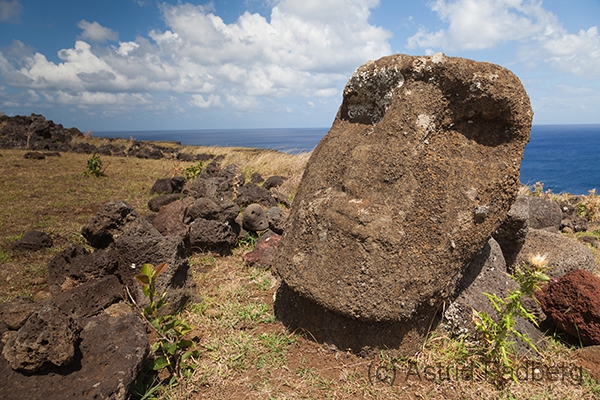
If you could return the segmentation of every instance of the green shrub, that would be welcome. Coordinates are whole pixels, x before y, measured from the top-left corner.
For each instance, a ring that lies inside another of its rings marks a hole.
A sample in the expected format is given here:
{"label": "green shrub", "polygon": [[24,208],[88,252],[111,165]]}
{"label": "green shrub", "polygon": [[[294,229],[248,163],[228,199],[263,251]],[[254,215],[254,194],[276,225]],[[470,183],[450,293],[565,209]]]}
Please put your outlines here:
{"label": "green shrub", "polygon": [[[517,267],[515,273],[512,277],[519,284],[519,288],[509,292],[507,298],[502,298],[494,294],[484,293],[490,301],[496,313],[496,320],[485,312],[474,311],[474,321],[476,328],[482,335],[487,347],[486,356],[509,370],[513,369],[510,355],[514,354],[514,337],[522,340],[538,352],[536,347],[528,336],[516,329],[516,318],[521,317],[531,322],[537,326],[536,316],[523,305],[523,296],[533,297],[533,293],[540,289],[540,284],[549,281],[549,277],[545,273],[547,262],[545,257],[537,256],[531,258],[529,265],[524,265]],[[512,374],[515,381],[516,375]]]}
{"label": "green shrub", "polygon": [[87,161],[87,165],[85,173],[86,175],[91,176],[98,177],[105,176],[105,170],[107,166],[104,166],[103,162],[98,154],[94,152],[94,155]]}
{"label": "green shrub", "polygon": [[197,178],[198,176],[202,171],[204,167],[203,163],[201,161],[189,167],[184,170],[184,172],[186,180],[192,180]]}
{"label": "green shrub", "polygon": [[135,276],[136,281],[141,285],[143,293],[149,299],[150,304],[142,310],[143,315],[159,336],[157,342],[151,347],[157,356],[153,362],[152,369],[158,371],[166,368],[176,379],[181,378],[182,371],[194,370],[192,364],[185,363],[187,359],[199,353],[192,341],[182,337],[193,330],[191,326],[177,315],[158,316],[158,310],[166,304],[166,292],[158,296],[156,292],[156,279],[167,267],[167,263],[161,263],[155,267],[150,264],[144,264],[140,274]]}

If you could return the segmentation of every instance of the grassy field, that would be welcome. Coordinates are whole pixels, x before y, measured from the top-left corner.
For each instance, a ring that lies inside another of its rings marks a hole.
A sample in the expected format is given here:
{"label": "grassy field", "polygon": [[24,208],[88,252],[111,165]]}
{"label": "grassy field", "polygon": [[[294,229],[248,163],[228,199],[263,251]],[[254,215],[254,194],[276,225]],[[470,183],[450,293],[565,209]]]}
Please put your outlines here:
{"label": "grassy field", "polygon": [[[314,342],[300,332],[288,332],[273,316],[273,298],[278,282],[269,270],[245,266],[242,255],[251,249],[241,245],[231,255],[222,257],[215,254],[195,254],[188,258],[202,301],[188,306],[181,314],[195,328],[190,336],[196,339],[201,354],[193,360],[194,372],[177,382],[150,378],[140,382],[138,398],[178,399],[267,399],[388,398],[411,399],[592,399],[600,397],[600,384],[585,374],[580,378],[566,374],[557,380],[492,381],[477,365],[471,380],[458,372],[477,359],[479,349],[473,348],[464,341],[435,333],[424,343],[421,351],[411,359],[391,358],[383,354],[373,359],[364,358]],[[69,243],[84,242],[80,230],[105,201],[126,200],[143,215],[148,215],[149,190],[156,179],[178,175],[192,164],[168,160],[146,160],[134,158],[101,157],[107,167],[105,177],[88,177],[84,173],[89,155],[63,153],[61,157],[48,157],[43,160],[25,159],[21,150],[1,150],[0,156],[0,302],[19,295],[32,296],[46,287],[47,263]],[[235,163],[241,166],[248,177],[255,171],[266,177],[275,174],[288,177],[283,190],[292,199],[308,158],[307,154],[289,155],[262,150],[219,148],[188,148],[186,152],[224,154],[223,165]],[[36,253],[21,253],[10,251],[10,244],[32,229],[43,230],[54,239],[54,248]],[[541,369],[549,365],[572,366],[573,349],[554,340],[537,360]]]}

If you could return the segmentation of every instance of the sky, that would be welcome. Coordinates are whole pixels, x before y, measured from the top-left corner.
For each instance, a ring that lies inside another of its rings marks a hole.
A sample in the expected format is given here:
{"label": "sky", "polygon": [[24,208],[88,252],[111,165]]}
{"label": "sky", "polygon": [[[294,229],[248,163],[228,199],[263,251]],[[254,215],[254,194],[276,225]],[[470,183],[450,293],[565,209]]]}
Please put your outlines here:
{"label": "sky", "polygon": [[210,2],[175,0],[0,0],[0,112],[10,115],[40,114],[66,126],[93,131],[330,127],[341,102],[342,90],[354,70],[364,63],[391,54],[429,55],[437,52],[498,64],[513,71],[521,80],[532,101],[534,124],[600,124],[600,0],[214,0]]}

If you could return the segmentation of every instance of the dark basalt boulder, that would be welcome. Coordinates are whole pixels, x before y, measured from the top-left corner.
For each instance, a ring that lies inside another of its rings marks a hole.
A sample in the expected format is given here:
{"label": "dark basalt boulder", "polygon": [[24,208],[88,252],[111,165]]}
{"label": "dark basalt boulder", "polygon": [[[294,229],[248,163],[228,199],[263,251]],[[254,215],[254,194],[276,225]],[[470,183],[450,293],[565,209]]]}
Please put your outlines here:
{"label": "dark basalt boulder", "polygon": [[529,208],[529,226],[533,229],[543,229],[553,231],[559,231],[563,217],[563,213],[558,203],[541,197],[527,196]]}
{"label": "dark basalt boulder", "polygon": [[235,231],[232,223],[225,223],[213,220],[200,219],[195,220],[189,225],[190,229],[189,234],[189,248],[193,251],[214,251],[221,254],[225,254],[229,253],[231,248],[237,241],[238,235]]}
{"label": "dark basalt boulder", "polygon": [[173,193],[171,194],[159,195],[151,198],[148,202],[148,207],[151,211],[158,212],[160,208],[180,199],[184,198],[184,195],[177,193]]}
{"label": "dark basalt boulder", "polygon": [[595,265],[593,254],[585,245],[573,239],[563,236],[558,233],[537,229],[529,229],[523,246],[516,259],[516,264],[526,263],[532,255],[538,255],[547,256],[548,268],[547,274],[551,277],[558,278],[575,269],[590,271],[594,271]]}
{"label": "dark basalt boulder", "polygon": [[82,230],[82,234],[86,239],[90,245],[96,248],[104,248],[114,242],[117,237],[124,236],[161,236],[160,232],[155,228],[135,210],[127,203],[122,201],[106,202],[98,212]]}
{"label": "dark basalt boulder", "polygon": [[43,154],[39,152],[33,151],[28,151],[30,152],[26,152],[23,157],[26,159],[42,160],[46,158],[47,157]]}
{"label": "dark basalt boulder", "polygon": [[182,238],[186,238],[188,234],[188,228],[184,221],[187,212],[188,206],[192,199],[186,198],[187,199],[177,200],[160,208],[153,220],[152,224],[163,236],[178,236]]}
{"label": "dark basalt boulder", "polygon": [[263,185],[265,189],[275,188],[281,186],[285,180],[285,178],[278,176],[272,176],[268,178],[267,178]]}
{"label": "dark basalt boulder", "polygon": [[43,232],[34,230],[27,233],[20,239],[15,242],[11,246],[13,250],[20,251],[37,251],[41,250],[45,248],[49,248],[53,246],[53,241],[50,236]]}
{"label": "dark basalt boulder", "polygon": [[[67,398],[87,398],[125,400],[130,398],[138,375],[147,361],[150,349],[144,324],[136,314],[127,314],[114,317],[103,313],[97,316],[82,320],[82,325],[73,359],[69,364],[58,367],[49,367],[39,372],[26,374],[13,370],[6,359],[0,355],[0,391],[4,400],[20,400],[24,397],[32,399],[61,400]],[[0,351],[4,354],[8,345],[0,342]]]}
{"label": "dark basalt boulder", "polygon": [[187,211],[187,216],[191,221],[198,219],[214,220],[222,222],[234,221],[240,211],[239,206],[226,198],[221,201],[214,201],[208,198],[199,198],[191,205],[189,207]]}
{"label": "dark basalt boulder", "polygon": [[57,308],[51,305],[45,305],[32,313],[18,331],[10,331],[3,340],[5,344],[2,354],[13,370],[33,373],[51,366],[61,367],[69,364],[74,360],[78,328],[74,321],[65,315]]}
{"label": "dark basalt boulder", "polygon": [[285,224],[287,220],[287,215],[281,207],[275,206],[277,207],[272,207],[266,210],[266,216],[268,221],[268,225],[271,230],[279,235],[283,234]]}
{"label": "dark basalt boulder", "polygon": [[253,183],[248,183],[239,189],[238,195],[235,201],[240,207],[244,207],[248,205],[253,203],[257,203],[267,207],[272,207],[277,205],[276,201],[271,194],[269,190],[259,186]]}
{"label": "dark basalt boulder", "polygon": [[119,255],[119,266],[116,274],[124,285],[129,288],[136,301],[143,307],[149,304],[148,299],[144,296],[140,285],[134,281],[134,276],[141,273],[141,269],[144,264],[149,263],[155,266],[163,262],[168,264],[168,268],[159,276],[156,285],[157,293],[167,293],[167,304],[160,310],[161,314],[172,314],[178,312],[195,294],[196,288],[189,267],[184,240],[180,237],[174,236],[163,237],[160,233],[158,236],[122,236],[116,239],[115,248]]}
{"label": "dark basalt boulder", "polygon": [[529,227],[529,202],[526,196],[517,196],[516,200],[511,207],[505,220],[498,229],[494,232],[493,237],[501,247],[508,271],[512,271],[518,255],[524,245]]}
{"label": "dark basalt boulder", "polygon": [[119,255],[114,251],[114,246],[110,246],[104,249],[99,249],[91,253],[86,250],[83,245],[77,244],[69,244],[64,250],[53,258],[48,265],[49,274],[48,283],[51,291],[58,292],[64,288],[91,280],[101,278],[113,274],[117,271],[119,263]]}

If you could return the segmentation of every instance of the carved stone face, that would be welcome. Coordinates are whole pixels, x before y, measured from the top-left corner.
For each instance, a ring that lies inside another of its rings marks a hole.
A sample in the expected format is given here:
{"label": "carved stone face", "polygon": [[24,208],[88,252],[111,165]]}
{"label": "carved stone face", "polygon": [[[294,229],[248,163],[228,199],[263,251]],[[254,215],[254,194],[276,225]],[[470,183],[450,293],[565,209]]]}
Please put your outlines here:
{"label": "carved stone face", "polygon": [[418,313],[432,317],[437,307],[452,292],[458,272],[473,259],[505,217],[516,195],[520,163],[531,127],[532,113],[528,97],[518,78],[509,71],[496,65],[436,54],[431,57],[390,56],[361,66],[348,81],[336,120],[311,157],[293,205],[289,225],[280,244],[275,269],[290,288],[323,307],[341,315],[366,321],[413,321]]}

